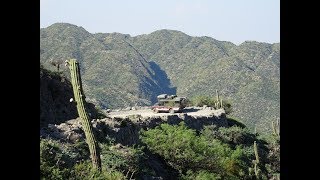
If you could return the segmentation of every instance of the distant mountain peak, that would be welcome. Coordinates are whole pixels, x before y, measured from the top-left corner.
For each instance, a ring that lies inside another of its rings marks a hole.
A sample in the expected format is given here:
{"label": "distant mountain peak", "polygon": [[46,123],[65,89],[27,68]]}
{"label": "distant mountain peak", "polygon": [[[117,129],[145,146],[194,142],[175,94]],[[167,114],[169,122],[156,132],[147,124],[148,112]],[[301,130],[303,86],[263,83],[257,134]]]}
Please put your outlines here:
{"label": "distant mountain peak", "polygon": [[63,32],[64,30],[71,29],[75,31],[81,31],[83,33],[91,34],[88,31],[81,26],[77,26],[73,24],[67,23],[55,23],[51,25],[46,28],[41,28],[44,30],[46,30],[58,32]]}

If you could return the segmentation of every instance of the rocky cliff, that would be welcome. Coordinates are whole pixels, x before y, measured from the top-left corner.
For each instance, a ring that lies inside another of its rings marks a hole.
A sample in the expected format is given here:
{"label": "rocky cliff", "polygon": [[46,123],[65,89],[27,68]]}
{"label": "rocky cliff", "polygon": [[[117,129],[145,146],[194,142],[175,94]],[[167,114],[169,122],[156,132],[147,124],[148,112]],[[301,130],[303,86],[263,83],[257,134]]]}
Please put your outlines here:
{"label": "rocky cliff", "polygon": [[[183,121],[187,126],[198,131],[200,131],[204,126],[209,125],[215,125],[219,127],[227,127],[233,124],[232,122],[226,118],[225,113],[222,109],[218,110],[215,110],[215,113],[210,115],[202,116],[189,115],[186,113],[159,115],[150,116],[132,115],[124,117],[109,117],[102,119],[93,119],[92,122],[98,140],[113,139],[115,142],[130,146],[136,144],[140,144],[139,135],[139,131],[142,129],[146,130],[157,126],[163,123],[167,123],[172,125],[176,125]],[[81,122],[79,118],[75,119],[72,119],[58,125],[53,124],[49,124],[48,127],[45,127],[40,130],[42,137],[50,137],[55,139],[59,139],[68,142],[75,142],[84,140],[84,132],[82,131]]]}
{"label": "rocky cliff", "polygon": [[[49,71],[40,67],[40,127],[45,127],[49,124],[59,124],[68,120],[77,118],[78,115],[75,103],[70,103],[70,98],[73,98],[73,94],[72,87],[70,81],[65,78],[64,75],[56,72],[56,73]],[[98,113],[95,108],[95,105],[91,103],[87,103],[87,107],[90,113],[93,118],[97,118],[99,114]]]}

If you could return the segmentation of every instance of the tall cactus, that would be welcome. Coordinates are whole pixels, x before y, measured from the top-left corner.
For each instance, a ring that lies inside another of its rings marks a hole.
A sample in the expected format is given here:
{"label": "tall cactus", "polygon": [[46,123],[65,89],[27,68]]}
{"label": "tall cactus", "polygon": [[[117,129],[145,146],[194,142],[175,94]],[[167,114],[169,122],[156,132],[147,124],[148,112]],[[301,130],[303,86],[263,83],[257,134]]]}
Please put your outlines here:
{"label": "tall cactus", "polygon": [[276,125],[278,129],[278,133],[277,134],[279,138],[280,136],[280,123],[279,118],[278,120],[277,118]]}
{"label": "tall cactus", "polygon": [[280,137],[280,131],[279,124],[279,120],[277,120],[275,124],[272,120],[272,126],[273,134],[276,136]]}
{"label": "tall cactus", "polygon": [[218,109],[218,103],[216,102],[214,102],[214,108],[217,109]]}
{"label": "tall cactus", "polygon": [[71,78],[73,89],[73,91],[78,113],[82,121],[83,131],[84,129],[86,139],[86,143],[88,144],[92,162],[93,166],[93,168],[99,171],[101,171],[101,163],[100,154],[98,149],[98,145],[95,139],[93,132],[90,118],[87,113],[85,107],[85,99],[82,87],[82,85],[79,67],[78,63],[75,59],[71,59],[68,61],[66,61],[66,65],[68,65],[71,73]]}
{"label": "tall cactus", "polygon": [[216,90],[216,100],[217,104],[216,109],[219,109],[220,108],[219,104],[220,106],[220,102],[219,98],[220,100],[218,90]]}
{"label": "tall cactus", "polygon": [[254,141],[254,150],[257,164],[258,162],[259,164],[259,157],[257,145],[256,141]]}
{"label": "tall cactus", "polygon": [[255,174],[258,179],[259,175],[259,171],[261,170],[258,169],[258,165],[260,161],[259,160],[258,148],[257,147],[256,141],[254,141],[254,149],[256,160],[255,158],[254,164],[254,168]]}

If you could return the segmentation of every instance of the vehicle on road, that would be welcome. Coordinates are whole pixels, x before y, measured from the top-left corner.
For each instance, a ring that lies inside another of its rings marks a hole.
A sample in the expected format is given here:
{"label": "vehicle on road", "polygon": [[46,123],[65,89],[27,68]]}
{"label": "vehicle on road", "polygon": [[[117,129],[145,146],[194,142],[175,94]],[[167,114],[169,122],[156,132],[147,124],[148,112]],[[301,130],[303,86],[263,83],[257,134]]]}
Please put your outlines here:
{"label": "vehicle on road", "polygon": [[172,95],[162,94],[157,96],[158,102],[150,108],[156,113],[163,112],[167,112],[171,113],[180,112],[186,107],[187,102],[187,98],[185,97],[179,97],[176,95]]}

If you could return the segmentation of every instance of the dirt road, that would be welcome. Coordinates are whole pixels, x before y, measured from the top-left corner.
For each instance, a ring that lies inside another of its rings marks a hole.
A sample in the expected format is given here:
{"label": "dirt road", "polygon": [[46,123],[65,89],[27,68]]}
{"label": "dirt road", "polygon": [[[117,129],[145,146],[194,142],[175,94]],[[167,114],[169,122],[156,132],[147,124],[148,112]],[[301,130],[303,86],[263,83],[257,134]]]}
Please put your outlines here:
{"label": "dirt road", "polygon": [[133,115],[140,115],[143,117],[147,117],[164,116],[181,115],[182,113],[186,114],[190,116],[207,116],[218,115],[225,112],[223,111],[225,110],[221,109],[215,110],[209,107],[204,108],[200,107],[187,107],[180,113],[172,113],[174,114],[168,113],[156,113],[154,112],[150,109],[129,110],[113,111],[109,112],[108,115],[110,117],[120,117],[122,118],[127,117]]}

